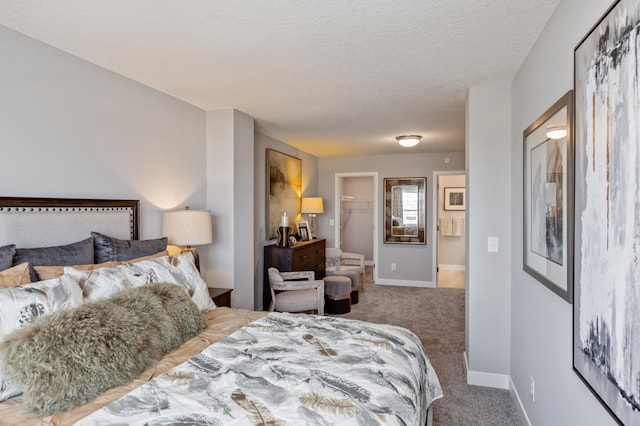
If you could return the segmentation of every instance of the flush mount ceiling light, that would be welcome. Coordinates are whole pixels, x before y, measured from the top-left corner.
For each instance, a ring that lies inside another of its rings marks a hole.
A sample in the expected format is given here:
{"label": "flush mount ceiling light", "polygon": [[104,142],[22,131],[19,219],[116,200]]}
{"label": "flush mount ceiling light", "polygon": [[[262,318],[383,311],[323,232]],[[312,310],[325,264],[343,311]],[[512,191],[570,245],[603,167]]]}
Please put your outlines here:
{"label": "flush mount ceiling light", "polygon": [[561,139],[567,136],[567,131],[566,126],[562,125],[559,125],[555,126],[548,126],[546,134],[547,138],[554,139]]}
{"label": "flush mount ceiling light", "polygon": [[410,147],[414,146],[418,144],[422,138],[422,136],[418,135],[403,135],[401,136],[397,136],[396,138],[399,144],[404,147]]}

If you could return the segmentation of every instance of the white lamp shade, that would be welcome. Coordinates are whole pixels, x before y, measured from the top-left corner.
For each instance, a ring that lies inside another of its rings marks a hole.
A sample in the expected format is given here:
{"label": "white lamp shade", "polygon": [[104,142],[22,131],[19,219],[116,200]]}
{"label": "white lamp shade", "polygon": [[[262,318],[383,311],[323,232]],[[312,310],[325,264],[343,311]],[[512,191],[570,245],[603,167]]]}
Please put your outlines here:
{"label": "white lamp shade", "polygon": [[323,199],[320,197],[303,197],[301,201],[301,213],[306,214],[313,214],[324,213],[323,203]]}
{"label": "white lamp shade", "polygon": [[200,210],[180,210],[176,211],[163,212],[163,235],[167,237],[170,244],[182,246],[191,246],[208,244],[213,242],[211,212]]}

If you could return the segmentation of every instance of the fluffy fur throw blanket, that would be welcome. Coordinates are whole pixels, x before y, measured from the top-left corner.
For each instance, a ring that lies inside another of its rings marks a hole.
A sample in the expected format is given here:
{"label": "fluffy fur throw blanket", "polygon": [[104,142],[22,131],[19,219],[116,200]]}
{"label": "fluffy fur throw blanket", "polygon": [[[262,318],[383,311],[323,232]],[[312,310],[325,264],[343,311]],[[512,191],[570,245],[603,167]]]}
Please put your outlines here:
{"label": "fluffy fur throw blanket", "polygon": [[9,335],[0,344],[0,366],[10,380],[23,388],[25,409],[30,413],[41,416],[67,410],[90,400],[109,388],[129,382],[171,350],[208,327],[206,320],[184,289],[174,284],[156,284],[125,291],[107,300],[85,304],[77,308],[59,311],[43,317],[32,324]]}

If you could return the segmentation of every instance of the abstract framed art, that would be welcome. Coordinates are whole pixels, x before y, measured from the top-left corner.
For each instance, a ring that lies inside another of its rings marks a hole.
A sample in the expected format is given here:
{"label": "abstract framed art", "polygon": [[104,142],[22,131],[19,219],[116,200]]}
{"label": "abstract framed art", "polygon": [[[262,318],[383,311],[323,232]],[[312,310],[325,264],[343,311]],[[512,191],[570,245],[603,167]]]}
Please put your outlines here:
{"label": "abstract framed art", "polygon": [[285,211],[290,220],[295,220],[298,216],[300,212],[300,208],[302,185],[301,160],[299,159],[272,149],[266,149],[267,196],[266,199],[266,226],[267,224],[266,235],[267,239],[272,239],[277,238],[277,232],[278,228],[281,224],[281,219]]}
{"label": "abstract framed art", "polygon": [[573,92],[569,91],[545,112],[523,132],[524,152],[523,175],[524,213],[524,247],[523,269],[569,303],[572,301],[572,239],[571,212],[573,136],[572,127],[573,107]]}
{"label": "abstract framed art", "polygon": [[640,90],[638,45],[640,38],[640,2],[636,0],[620,0],[613,5],[574,50],[575,118],[575,256],[574,262],[573,369],[620,424],[640,425],[640,253]]}

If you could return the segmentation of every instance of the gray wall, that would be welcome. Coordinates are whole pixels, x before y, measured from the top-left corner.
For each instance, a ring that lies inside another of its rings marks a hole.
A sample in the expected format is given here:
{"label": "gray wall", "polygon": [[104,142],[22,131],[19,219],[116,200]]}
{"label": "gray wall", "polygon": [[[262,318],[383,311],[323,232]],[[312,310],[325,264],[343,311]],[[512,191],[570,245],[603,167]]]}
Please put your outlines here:
{"label": "gray wall", "polygon": [[[470,88],[467,102],[466,135],[467,214],[466,233],[467,237],[466,294],[466,354],[468,358],[468,382],[473,384],[509,388],[509,321],[510,315],[509,294],[510,242],[510,132],[508,124],[510,120],[510,88],[507,82],[496,83]],[[499,251],[490,253],[487,249],[487,237],[497,237],[499,241]]]}
{"label": "gray wall", "polygon": [[[464,153],[454,153],[422,154],[408,154],[377,156],[363,156],[319,158],[319,182],[320,194],[324,200],[326,213],[318,216],[319,226],[327,237],[328,247],[335,244],[334,229],[328,222],[334,218],[335,204],[335,173],[378,172],[378,218],[379,228],[377,232],[378,261],[376,271],[380,280],[389,280],[400,283],[426,283],[433,284],[433,262],[434,238],[432,234],[433,224],[433,191],[435,187],[432,177],[434,171],[445,170],[464,170]],[[427,245],[384,244],[383,200],[383,179],[389,177],[427,177],[426,200],[426,221]],[[393,272],[390,267],[391,263],[397,263],[397,269]],[[444,161],[445,157],[451,159],[448,163]]]}
{"label": "gray wall", "polygon": [[190,205],[194,209],[205,208],[205,111],[8,29],[0,25],[0,138],[3,162],[0,172],[0,194],[7,196],[122,198],[141,199],[141,239],[161,236],[161,211]]}
{"label": "gray wall", "polygon": [[[511,149],[511,194],[511,235],[513,254],[511,261],[511,303],[512,307],[511,332],[511,376],[531,423],[536,425],[563,424],[607,425],[615,423],[572,370],[572,306],[523,271],[522,170],[522,132],[560,97],[573,87],[573,50],[613,1],[607,0],[562,0],[547,26],[517,74],[512,85],[512,122],[511,141],[504,141],[504,149]],[[533,403],[529,396],[529,376],[534,377],[536,385],[536,399]]]}

